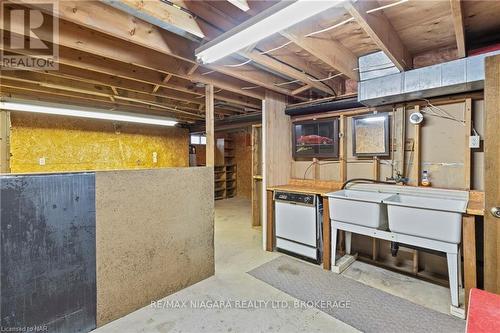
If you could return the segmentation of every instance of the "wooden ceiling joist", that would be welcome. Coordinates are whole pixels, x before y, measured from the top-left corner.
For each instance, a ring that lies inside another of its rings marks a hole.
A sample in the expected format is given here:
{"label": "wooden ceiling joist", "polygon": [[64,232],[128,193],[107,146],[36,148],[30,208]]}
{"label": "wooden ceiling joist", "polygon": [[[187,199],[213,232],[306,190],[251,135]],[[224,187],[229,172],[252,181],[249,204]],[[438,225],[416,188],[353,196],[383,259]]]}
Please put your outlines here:
{"label": "wooden ceiling joist", "polygon": [[[91,1],[61,1],[57,14],[62,20],[60,24],[61,35],[65,32],[70,35],[79,26],[88,28],[132,43],[154,51],[150,53],[142,51],[142,55],[149,59],[149,68],[163,68],[168,67],[171,74],[187,78],[191,80],[211,84],[219,88],[225,89],[220,82],[213,82],[208,75],[204,76],[189,74],[190,70],[196,62],[194,55],[194,50],[197,45],[181,37],[164,30],[150,23],[141,20],[127,13],[102,3]],[[252,84],[258,84],[268,89],[284,94],[291,95],[291,91],[273,85],[272,82],[280,82],[278,77],[256,70],[252,70],[214,65],[209,68],[219,71],[238,80],[245,81]],[[95,37],[90,30],[80,28],[77,35],[67,36],[80,39],[81,44],[91,44],[89,38]],[[118,48],[122,47],[129,50],[134,48],[108,39],[107,44]],[[246,91],[232,89],[236,92],[246,95]],[[182,61],[178,65],[169,57]],[[124,62],[135,63],[133,59],[129,59]],[[27,5],[33,1],[26,1]],[[127,57],[127,53],[122,56]]]}
{"label": "wooden ceiling joist", "polygon": [[168,5],[160,1],[148,1],[126,0],[102,0],[104,3],[128,13],[145,21],[150,22],[163,29],[184,37],[188,39],[196,41],[205,37],[203,32],[197,23],[190,14],[176,7]]}
{"label": "wooden ceiling joist", "polygon": [[389,58],[400,71],[403,71],[412,68],[413,63],[412,56],[387,18],[382,11],[378,11],[370,13],[366,13],[380,6],[377,1],[369,0],[359,0],[354,3],[350,2],[346,2],[345,7],[352,16],[377,45]]}
{"label": "wooden ceiling joist", "polygon": [[35,76],[39,73],[29,73],[22,78],[19,72],[14,75],[10,76],[3,74],[1,86],[17,87],[39,89],[61,91],[65,91],[71,93],[90,95],[94,97],[101,97],[105,99],[112,97],[115,101],[120,100],[147,105],[161,109],[165,109],[175,113],[192,116],[199,118],[203,118],[195,107],[190,109],[193,111],[187,111],[190,107],[181,108],[177,106],[159,98],[152,98],[142,94],[127,92],[123,92],[120,94],[114,94],[111,90],[106,87],[100,87],[69,80],[52,80],[52,77],[41,76]]}
{"label": "wooden ceiling joist", "polygon": [[[124,66],[119,62],[65,47],[60,47],[59,52],[59,70],[55,71],[47,71],[51,75],[65,77],[83,81],[139,92],[150,93],[153,86],[158,85],[161,87],[154,95],[178,100],[183,102],[187,101],[200,104],[204,102],[203,95],[205,89],[193,87],[191,89],[184,84],[180,84],[173,79],[169,81],[172,75],[168,75],[164,76],[156,71],[145,68],[132,65]],[[260,108],[259,100],[225,91],[221,91],[216,94],[216,99],[240,106],[256,109]]]}
{"label": "wooden ceiling joist", "polygon": [[358,72],[354,69],[358,67],[357,62],[357,57],[349,50],[338,41],[312,37],[305,37],[306,33],[302,26],[296,26],[281,32],[280,34],[300,47],[330,66],[350,79],[359,80]]}
{"label": "wooden ceiling joist", "polygon": [[24,99],[28,100],[49,101],[53,101],[54,98],[59,98],[62,103],[67,104],[69,100],[73,104],[78,104],[78,101],[85,101],[89,107],[97,108],[101,108],[109,110],[115,110],[124,107],[126,107],[128,111],[172,117],[181,120],[186,120],[193,121],[201,119],[195,116],[183,115],[169,111],[165,109],[160,109],[152,106],[138,105],[134,103],[125,101],[117,101],[113,102],[106,98],[101,98],[97,96],[76,93],[63,90],[51,89],[34,85],[30,86],[26,85],[22,87],[2,83],[0,86],[1,90],[1,95],[7,97]]}
{"label": "wooden ceiling joist", "polygon": [[462,4],[461,0],[450,0],[451,11],[456,40],[458,57],[461,58],[466,57],[466,47],[464,25],[464,18],[462,8]]}

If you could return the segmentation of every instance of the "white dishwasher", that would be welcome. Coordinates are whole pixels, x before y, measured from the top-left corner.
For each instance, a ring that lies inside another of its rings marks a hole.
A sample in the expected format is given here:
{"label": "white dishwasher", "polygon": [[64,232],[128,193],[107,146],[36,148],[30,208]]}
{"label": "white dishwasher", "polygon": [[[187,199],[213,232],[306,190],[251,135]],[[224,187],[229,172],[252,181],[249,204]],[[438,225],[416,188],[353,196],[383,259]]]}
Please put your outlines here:
{"label": "white dishwasher", "polygon": [[275,206],[275,223],[276,245],[277,250],[286,253],[319,263],[321,262],[322,254],[322,217],[323,209],[322,202],[316,195],[276,191],[274,194]]}

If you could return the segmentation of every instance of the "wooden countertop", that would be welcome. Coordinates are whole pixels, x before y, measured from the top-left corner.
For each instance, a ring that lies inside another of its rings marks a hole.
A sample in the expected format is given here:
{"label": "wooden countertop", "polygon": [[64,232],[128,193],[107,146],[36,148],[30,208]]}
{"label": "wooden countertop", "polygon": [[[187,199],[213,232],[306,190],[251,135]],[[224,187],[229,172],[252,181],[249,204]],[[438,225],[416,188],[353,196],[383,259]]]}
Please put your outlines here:
{"label": "wooden countertop", "polygon": [[470,191],[469,196],[469,200],[467,208],[467,214],[472,215],[477,215],[484,216],[484,208],[485,204],[484,199],[484,192],[476,191]]}
{"label": "wooden countertop", "polygon": [[309,180],[295,179],[291,179],[289,184],[283,185],[271,186],[267,188],[267,190],[274,191],[285,191],[290,192],[311,194],[315,194],[323,196],[330,192],[339,190],[343,183],[332,181],[321,181]]}

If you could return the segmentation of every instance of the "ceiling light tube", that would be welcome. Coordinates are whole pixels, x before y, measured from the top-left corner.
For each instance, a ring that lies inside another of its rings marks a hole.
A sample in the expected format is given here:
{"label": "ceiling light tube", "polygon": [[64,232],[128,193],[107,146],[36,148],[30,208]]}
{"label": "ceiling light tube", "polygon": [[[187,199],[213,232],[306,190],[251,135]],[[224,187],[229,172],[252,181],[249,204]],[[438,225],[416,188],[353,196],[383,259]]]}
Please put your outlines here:
{"label": "ceiling light tube", "polygon": [[236,52],[248,46],[256,43],[273,34],[286,29],[304,20],[342,3],[346,0],[331,0],[327,1],[309,0],[294,0],[292,1],[282,1],[264,11],[202,46],[196,49],[195,53],[198,61],[205,64],[214,62],[226,56]]}
{"label": "ceiling light tube", "polygon": [[98,111],[98,110],[60,107],[46,106],[42,105],[21,103],[16,102],[0,101],[0,110],[37,113],[67,116],[116,121],[167,126],[174,126],[179,122],[162,117],[154,116],[144,116],[131,113],[121,112]]}

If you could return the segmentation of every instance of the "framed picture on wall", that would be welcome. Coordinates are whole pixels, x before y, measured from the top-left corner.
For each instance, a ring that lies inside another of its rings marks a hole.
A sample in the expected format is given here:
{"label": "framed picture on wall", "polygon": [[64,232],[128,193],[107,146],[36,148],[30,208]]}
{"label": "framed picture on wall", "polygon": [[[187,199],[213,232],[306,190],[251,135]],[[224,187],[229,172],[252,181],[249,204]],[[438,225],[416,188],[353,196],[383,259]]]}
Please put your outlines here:
{"label": "framed picture on wall", "polygon": [[389,118],[387,113],[385,114],[377,114],[366,116],[353,117],[352,130],[353,154],[355,156],[361,157],[366,156],[389,156]]}
{"label": "framed picture on wall", "polygon": [[339,136],[338,129],[339,127],[338,118],[330,118],[321,120],[297,122],[292,124],[293,155],[294,159],[307,158],[334,158],[338,157],[339,143]]}

